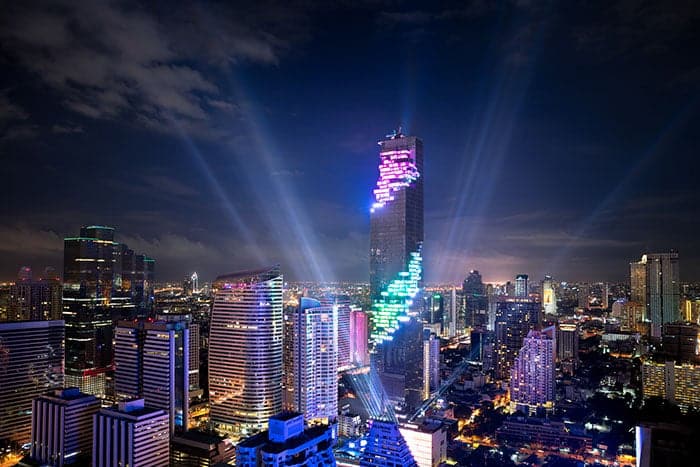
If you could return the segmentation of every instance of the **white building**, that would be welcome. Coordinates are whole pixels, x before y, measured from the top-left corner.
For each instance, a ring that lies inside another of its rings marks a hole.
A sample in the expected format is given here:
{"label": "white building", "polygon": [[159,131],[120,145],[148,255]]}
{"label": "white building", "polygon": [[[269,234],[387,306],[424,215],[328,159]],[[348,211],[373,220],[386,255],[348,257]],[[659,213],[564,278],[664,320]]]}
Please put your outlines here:
{"label": "white building", "polygon": [[441,423],[437,422],[426,422],[419,424],[408,423],[400,425],[399,430],[407,444],[415,461],[419,467],[436,467],[447,459],[447,433]]}
{"label": "white building", "polygon": [[523,346],[515,360],[511,374],[510,400],[515,409],[523,410],[526,414],[533,412],[540,406],[549,409],[553,406],[555,394],[555,347],[554,330],[549,328],[543,332],[531,330],[523,342]]}

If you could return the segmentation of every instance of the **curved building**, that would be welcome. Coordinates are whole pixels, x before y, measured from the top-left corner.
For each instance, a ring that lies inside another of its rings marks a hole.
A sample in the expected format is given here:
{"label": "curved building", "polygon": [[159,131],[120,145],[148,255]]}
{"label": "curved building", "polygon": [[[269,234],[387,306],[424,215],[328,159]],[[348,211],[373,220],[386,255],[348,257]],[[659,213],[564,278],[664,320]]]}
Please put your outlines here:
{"label": "curved building", "polygon": [[279,266],[269,268],[235,273],[218,277],[213,285],[216,290],[211,316],[209,351],[209,368],[210,414],[212,426],[221,433],[230,435],[234,438],[241,438],[266,429],[269,418],[282,411],[283,333],[282,288],[283,280]]}

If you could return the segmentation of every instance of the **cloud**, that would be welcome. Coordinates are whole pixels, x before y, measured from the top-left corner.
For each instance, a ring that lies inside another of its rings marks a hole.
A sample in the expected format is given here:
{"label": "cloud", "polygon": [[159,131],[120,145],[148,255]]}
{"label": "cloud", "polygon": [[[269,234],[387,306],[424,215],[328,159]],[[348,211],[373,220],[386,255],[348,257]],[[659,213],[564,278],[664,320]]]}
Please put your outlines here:
{"label": "cloud", "polygon": [[61,125],[57,124],[51,127],[52,133],[59,134],[75,134],[84,132],[84,128],[79,125],[65,124]]}
{"label": "cloud", "polygon": [[[236,103],[227,102],[216,82],[222,67],[247,61],[267,65],[277,63],[281,53],[291,45],[276,33],[279,29],[283,35],[293,29],[288,25],[280,25],[286,20],[274,6],[264,4],[241,11],[237,17],[226,7],[212,6],[213,14],[198,6],[182,7],[183,12],[153,14],[146,8],[132,3],[98,1],[77,3],[64,0],[18,2],[5,5],[4,20],[0,21],[0,39],[13,59],[60,95],[66,108],[87,118],[130,121],[156,131],[176,131],[203,137],[215,138],[221,136],[211,110],[233,112]],[[3,95],[0,99],[0,115],[22,116],[21,109],[10,104]]]}
{"label": "cloud", "polygon": [[63,239],[55,232],[51,230],[44,230],[31,228],[27,226],[19,225],[21,226],[0,226],[0,252],[24,255],[28,256],[37,255],[55,254],[63,251]]}

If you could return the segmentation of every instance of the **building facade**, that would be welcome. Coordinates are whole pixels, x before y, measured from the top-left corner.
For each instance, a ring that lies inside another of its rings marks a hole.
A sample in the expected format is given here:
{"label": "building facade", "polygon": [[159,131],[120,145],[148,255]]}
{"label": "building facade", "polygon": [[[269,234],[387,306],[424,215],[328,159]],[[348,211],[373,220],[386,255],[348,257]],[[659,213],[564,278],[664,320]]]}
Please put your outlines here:
{"label": "building facade", "polygon": [[213,427],[222,434],[228,434],[235,438],[241,438],[266,429],[269,418],[282,411],[283,340],[282,277],[279,266],[269,268],[230,274],[218,277],[213,285],[216,290],[212,309],[209,342],[209,372],[210,416]]}
{"label": "building facade", "polygon": [[680,295],[679,256],[677,252],[672,251],[668,253],[656,253],[643,255],[640,261],[630,265],[632,301],[642,300],[645,307],[645,318],[650,324],[650,335],[654,338],[661,338],[663,324],[674,322],[680,320]]}
{"label": "building facade", "polygon": [[556,316],[557,314],[557,307],[556,294],[554,286],[554,282],[551,276],[546,275],[542,283],[542,303],[545,315]]}
{"label": "building facade", "polygon": [[530,330],[538,329],[541,323],[540,314],[541,303],[528,299],[516,299],[508,298],[497,303],[495,323],[495,330],[494,357],[497,377],[503,379],[509,379],[512,365],[522,346],[525,338]]}
{"label": "building facade", "polygon": [[394,467],[398,466],[411,467],[419,467],[406,441],[400,431],[398,425],[392,422],[377,420],[372,420],[370,430],[367,439],[367,444],[363,453],[360,459],[360,466],[365,467]]}
{"label": "building facade", "polygon": [[11,441],[22,444],[31,442],[31,414],[33,400],[48,391],[64,387],[64,344],[65,328],[63,320],[52,321],[29,321],[0,323],[0,440]]}
{"label": "building facade", "polygon": [[529,332],[525,339],[512,368],[510,390],[511,403],[516,410],[520,410],[527,414],[534,413],[540,407],[551,409],[555,401],[555,340],[547,333],[533,330]]}
{"label": "building facade", "polygon": [[660,397],[678,405],[682,412],[687,412],[690,407],[700,408],[700,365],[689,363],[676,363],[672,361],[658,362],[647,360],[642,365],[642,392],[645,399],[652,397]]}

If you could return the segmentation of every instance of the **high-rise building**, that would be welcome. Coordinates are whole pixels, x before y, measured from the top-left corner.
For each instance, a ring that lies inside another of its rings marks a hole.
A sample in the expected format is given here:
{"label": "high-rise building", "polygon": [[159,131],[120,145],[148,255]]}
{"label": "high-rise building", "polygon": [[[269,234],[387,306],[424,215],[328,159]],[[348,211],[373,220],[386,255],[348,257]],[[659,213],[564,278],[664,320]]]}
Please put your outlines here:
{"label": "high-rise building", "polygon": [[540,325],[541,321],[540,317],[541,307],[540,303],[529,299],[514,299],[508,298],[497,303],[495,327],[495,343],[494,350],[495,354],[496,376],[502,379],[510,379],[511,367],[523,344],[524,339],[530,330],[537,329]]}
{"label": "high-rise building", "polygon": [[542,407],[549,409],[553,407],[555,392],[555,341],[550,333],[531,330],[527,335],[512,368],[510,391],[511,402],[517,410],[521,410],[528,414],[536,412],[537,408]]}
{"label": "high-rise building", "polygon": [[643,302],[646,308],[645,318],[650,322],[650,336],[656,338],[661,338],[662,325],[680,320],[680,312],[679,256],[676,251],[665,253],[644,254],[640,261],[630,265],[632,297],[633,302],[642,299],[641,294],[644,293]]}
{"label": "high-rise building", "polygon": [[337,304],[323,305],[317,300],[301,296],[298,307],[290,307],[286,310],[284,318],[284,410],[302,413],[307,422],[321,421],[326,422],[333,421],[337,418],[338,410],[337,350],[338,334]]}
{"label": "high-rise building", "polygon": [[269,419],[269,430],[242,440],[236,447],[236,465],[240,467],[267,467],[302,466],[314,467],[335,466],[336,462],[333,450],[335,439],[334,431],[331,426],[322,424],[304,428],[304,418],[302,414],[291,412],[283,412]]}
{"label": "high-rise building", "polygon": [[579,361],[579,332],[578,325],[574,323],[560,322],[557,328],[556,341],[556,357],[560,364],[563,373],[573,375],[578,367]]}
{"label": "high-rise building", "polygon": [[338,326],[337,339],[337,357],[338,361],[337,365],[338,371],[349,369],[352,365],[352,360],[350,341],[351,300],[349,296],[345,295],[335,295],[331,294],[320,298],[321,305],[334,307],[334,313],[337,317]]}
{"label": "high-rise building", "polygon": [[199,431],[192,430],[177,434],[171,439],[170,454],[170,461],[171,465],[179,467],[210,467],[216,465],[226,465],[235,458],[235,447],[232,441],[228,438],[210,433]]}
{"label": "high-rise building", "polygon": [[93,428],[92,467],[132,466],[167,467],[169,463],[169,416],[164,410],[150,408],[145,406],[143,399],[120,402],[117,407],[100,409],[94,416]]}
{"label": "high-rise building", "polygon": [[465,314],[463,320],[464,327],[472,328],[486,325],[488,320],[488,298],[486,294],[486,289],[481,276],[478,270],[471,270],[464,281],[462,290],[464,301],[464,308]]}
{"label": "high-rise building", "polygon": [[77,388],[57,389],[53,392],[39,397],[33,401],[31,430],[32,436],[31,459],[41,464],[61,467],[72,463],[84,465],[89,463],[91,459],[93,423],[94,414],[100,409],[100,401],[94,396],[81,393]]}
{"label": "high-rise building", "polygon": [[658,362],[647,360],[642,363],[642,393],[645,400],[651,397],[660,397],[678,405],[682,412],[687,412],[691,407],[700,408],[700,365],[689,363],[676,363],[672,361]]}
{"label": "high-rise building", "polygon": [[424,421],[420,424],[408,423],[400,425],[399,430],[408,446],[411,453],[418,467],[437,467],[447,460],[447,431],[439,421]]}
{"label": "high-rise building", "polygon": [[700,325],[693,323],[676,322],[678,323],[664,323],[662,330],[662,351],[666,359],[671,359],[677,362],[689,362],[700,363]]}
{"label": "high-rise building", "polygon": [[27,320],[31,321],[46,320],[62,320],[62,286],[59,278],[51,268],[47,268],[43,276],[37,280],[33,280],[30,267],[22,267],[18,275],[18,279],[10,288],[8,308],[8,320],[13,321]]}
{"label": "high-rise building", "polygon": [[590,297],[591,293],[590,286],[591,285],[582,283],[578,285],[577,298],[578,296],[578,308],[583,309],[590,309]]}
{"label": "high-rise building", "polygon": [[439,370],[440,360],[440,338],[430,329],[424,329],[423,332],[423,389],[422,400],[428,399],[440,386]]}
{"label": "high-rise building", "polygon": [[282,279],[279,266],[218,276],[214,284],[216,292],[212,309],[209,342],[209,375],[210,413],[211,423],[217,431],[239,438],[264,430],[270,418],[282,410],[283,341]]}
{"label": "high-rise building", "polygon": [[367,444],[360,460],[360,467],[394,467],[398,466],[411,467],[418,467],[409,447],[396,424],[391,422],[379,420],[372,420],[370,430],[367,439]]}
{"label": "high-rise building", "polygon": [[528,274],[519,274],[516,276],[515,283],[514,296],[517,298],[527,298],[529,294],[528,283]]}
{"label": "high-rise building", "polygon": [[368,332],[369,326],[367,314],[363,310],[351,308],[350,330],[351,363],[357,366],[365,366],[369,364],[368,345]]}
{"label": "high-rise building", "polygon": [[[82,392],[102,396],[106,394],[106,374],[111,372],[113,367],[113,321],[119,317],[130,317],[150,302],[142,297],[151,295],[155,260],[139,254],[140,276],[136,277],[133,251],[114,241],[114,228],[102,226],[89,226],[81,228],[79,237],[68,237],[64,239],[63,316],[66,322],[66,385],[79,387]],[[136,289],[140,290],[141,295],[135,294]]]}
{"label": "high-rise building", "polygon": [[409,410],[418,408],[423,400],[423,345],[422,341],[423,331],[423,323],[416,318],[410,318],[401,322],[390,340],[385,341],[378,347],[373,364],[391,404],[395,406],[404,405]]}
{"label": "high-rise building", "polygon": [[413,304],[413,300],[422,285],[423,209],[423,143],[419,138],[402,134],[400,129],[379,142],[380,152],[379,176],[374,193],[375,200],[371,208],[370,223],[370,296],[373,312],[372,338],[376,343],[385,340],[397,329],[399,317],[406,315]]}
{"label": "high-rise building", "polygon": [[556,295],[554,287],[553,280],[551,276],[546,275],[542,283],[542,302],[544,310],[545,315],[555,316],[557,313],[557,308]]}
{"label": "high-rise building", "polygon": [[0,440],[13,441],[21,444],[28,443],[31,439],[31,419],[32,401],[47,391],[63,387],[64,381],[64,348],[63,344],[65,332],[64,322],[59,320],[52,321],[28,321],[0,323]]}

